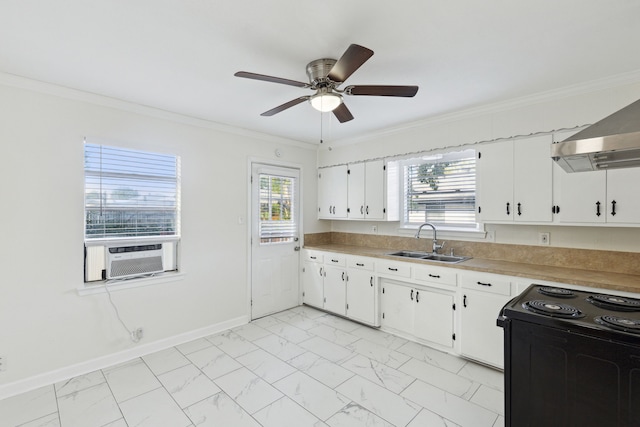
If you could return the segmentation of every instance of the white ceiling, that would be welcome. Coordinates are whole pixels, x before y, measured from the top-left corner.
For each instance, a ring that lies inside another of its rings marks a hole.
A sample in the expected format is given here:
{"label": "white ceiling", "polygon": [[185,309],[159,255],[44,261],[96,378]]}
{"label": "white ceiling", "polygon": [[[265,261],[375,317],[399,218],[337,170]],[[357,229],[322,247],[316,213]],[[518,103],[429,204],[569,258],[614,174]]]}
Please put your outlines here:
{"label": "white ceiling", "polygon": [[264,133],[312,143],[320,142],[321,115],[306,102],[269,118],[259,114],[299,96],[313,94],[307,89],[234,77],[234,73],[241,70],[307,82],[305,67],[309,61],[325,57],[338,59],[351,42],[371,48],[376,54],[349,78],[347,84],[384,84],[417,85],[421,88],[415,98],[344,97],[355,119],[342,125],[330,114],[324,114],[323,138],[336,141],[459,110],[640,70],[640,0],[401,0],[396,2],[369,0],[0,0],[0,71]]}

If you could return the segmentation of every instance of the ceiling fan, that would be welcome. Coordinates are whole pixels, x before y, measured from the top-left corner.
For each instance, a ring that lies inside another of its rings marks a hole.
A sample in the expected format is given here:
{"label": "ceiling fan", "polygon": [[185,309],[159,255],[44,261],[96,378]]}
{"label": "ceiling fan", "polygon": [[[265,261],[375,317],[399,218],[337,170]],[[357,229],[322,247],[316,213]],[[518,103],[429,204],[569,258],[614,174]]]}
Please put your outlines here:
{"label": "ceiling fan", "polygon": [[342,123],[352,120],[353,116],[343,101],[343,95],[362,96],[377,96],[414,97],[418,90],[418,86],[363,85],[351,85],[339,90],[339,86],[373,55],[374,51],[356,44],[351,44],[339,60],[325,58],[312,61],[306,67],[309,83],[242,71],[236,72],[234,76],[294,86],[317,91],[312,95],[299,97],[265,112],[260,116],[271,116],[308,100],[314,108],[322,112],[332,111],[338,120]]}

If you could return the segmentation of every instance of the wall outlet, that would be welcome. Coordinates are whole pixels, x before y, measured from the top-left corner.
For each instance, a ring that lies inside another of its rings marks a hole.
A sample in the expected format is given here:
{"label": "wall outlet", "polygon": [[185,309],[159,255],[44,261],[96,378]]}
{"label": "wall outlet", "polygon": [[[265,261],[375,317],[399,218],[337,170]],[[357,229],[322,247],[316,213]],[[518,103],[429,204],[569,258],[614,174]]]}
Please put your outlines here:
{"label": "wall outlet", "polygon": [[371,231],[373,234],[377,234],[378,233],[378,229],[377,225],[372,225],[371,227]]}
{"label": "wall outlet", "polygon": [[6,357],[4,356],[0,356],[0,372],[6,371]]}
{"label": "wall outlet", "polygon": [[546,232],[541,232],[543,233],[539,233],[539,245],[549,245],[550,243],[550,233]]}

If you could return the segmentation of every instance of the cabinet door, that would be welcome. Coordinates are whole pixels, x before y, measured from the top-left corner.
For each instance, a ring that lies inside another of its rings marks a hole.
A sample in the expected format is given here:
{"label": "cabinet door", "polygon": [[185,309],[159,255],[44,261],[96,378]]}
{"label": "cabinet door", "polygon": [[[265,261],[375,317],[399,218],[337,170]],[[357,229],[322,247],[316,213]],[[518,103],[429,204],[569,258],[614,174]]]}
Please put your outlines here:
{"label": "cabinet door", "polygon": [[[553,161],[550,156],[550,149],[553,138],[549,135],[527,138],[514,141],[514,181],[514,198],[513,217],[514,221],[527,222],[551,222],[553,218],[552,210],[553,200],[552,196],[553,182]],[[506,174],[502,179],[507,179]]]}
{"label": "cabinet door", "polygon": [[370,161],[365,163],[365,207],[364,211],[366,219],[377,220],[375,219],[383,220],[385,215],[385,167],[383,159],[375,161]]}
{"label": "cabinet door", "polygon": [[558,190],[560,200],[557,204],[560,209],[558,216],[558,221],[566,223],[603,223],[606,219],[606,177],[606,171],[581,172],[577,173],[567,173],[556,165],[554,167],[558,175],[558,184],[560,188]]}
{"label": "cabinet door", "polygon": [[454,299],[454,295],[422,290],[416,290],[415,297],[414,335],[419,338],[447,347],[453,347],[453,325],[454,313],[453,309]]}
{"label": "cabinet door", "polygon": [[347,292],[346,296],[347,300],[347,316],[359,321],[370,324],[377,324],[375,305],[377,303],[376,298],[376,288],[375,279],[372,272],[363,270],[350,270],[348,271]]}
{"label": "cabinet door", "polygon": [[608,223],[624,223],[635,224],[640,223],[640,191],[637,184],[640,180],[640,169],[636,168],[607,170],[607,195],[606,214]]}
{"label": "cabinet door", "polygon": [[513,214],[514,210],[513,201],[514,184],[513,179],[514,168],[513,157],[513,143],[508,141],[484,145],[478,148],[478,176],[480,217],[482,221],[513,221]]}
{"label": "cabinet door", "polygon": [[338,314],[345,315],[346,313],[346,284],[347,274],[345,268],[330,266],[324,266],[324,309]]}
{"label": "cabinet door", "polygon": [[318,170],[318,218],[328,219],[347,218],[347,165],[339,165]]}
{"label": "cabinet door", "polygon": [[365,218],[365,163],[359,163],[355,164],[349,165],[348,170],[348,217],[351,219],[361,219]]}
{"label": "cabinet door", "polygon": [[510,300],[510,296],[464,290],[463,295],[461,318],[461,353],[471,358],[500,368],[504,367],[504,357],[503,330],[496,325],[496,321],[503,306]]}
{"label": "cabinet door", "polygon": [[382,322],[383,326],[407,333],[408,334],[413,334],[413,319],[415,290],[410,287],[395,284],[390,282],[385,281],[381,283],[382,289],[381,302],[383,315]]}
{"label": "cabinet door", "polygon": [[303,303],[320,308],[323,308],[324,293],[323,290],[323,273],[324,273],[322,264],[318,264],[313,262],[304,262],[304,266],[302,275],[303,297]]}

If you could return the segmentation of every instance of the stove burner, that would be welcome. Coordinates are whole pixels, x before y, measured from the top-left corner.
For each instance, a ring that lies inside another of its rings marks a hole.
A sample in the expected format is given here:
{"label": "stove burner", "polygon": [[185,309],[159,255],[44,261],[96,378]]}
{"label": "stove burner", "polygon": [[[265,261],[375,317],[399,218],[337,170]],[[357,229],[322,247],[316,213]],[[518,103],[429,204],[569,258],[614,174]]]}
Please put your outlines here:
{"label": "stove burner", "polygon": [[598,294],[596,295],[592,295],[587,298],[587,301],[599,307],[615,311],[623,311],[627,312],[640,311],[640,300],[621,296],[607,295]]}
{"label": "stove burner", "polygon": [[565,304],[541,300],[531,300],[533,301],[528,301],[522,304],[522,307],[533,312],[553,317],[572,318],[579,318],[584,317],[583,313],[575,307]]}
{"label": "stove burner", "polygon": [[595,318],[596,322],[604,326],[609,327],[612,329],[618,330],[635,334],[640,334],[640,320],[620,317],[609,315],[604,315]]}
{"label": "stove burner", "polygon": [[545,287],[541,288],[538,288],[538,292],[543,295],[556,297],[563,298],[572,298],[576,296],[574,292],[568,289],[561,288],[555,287]]}

